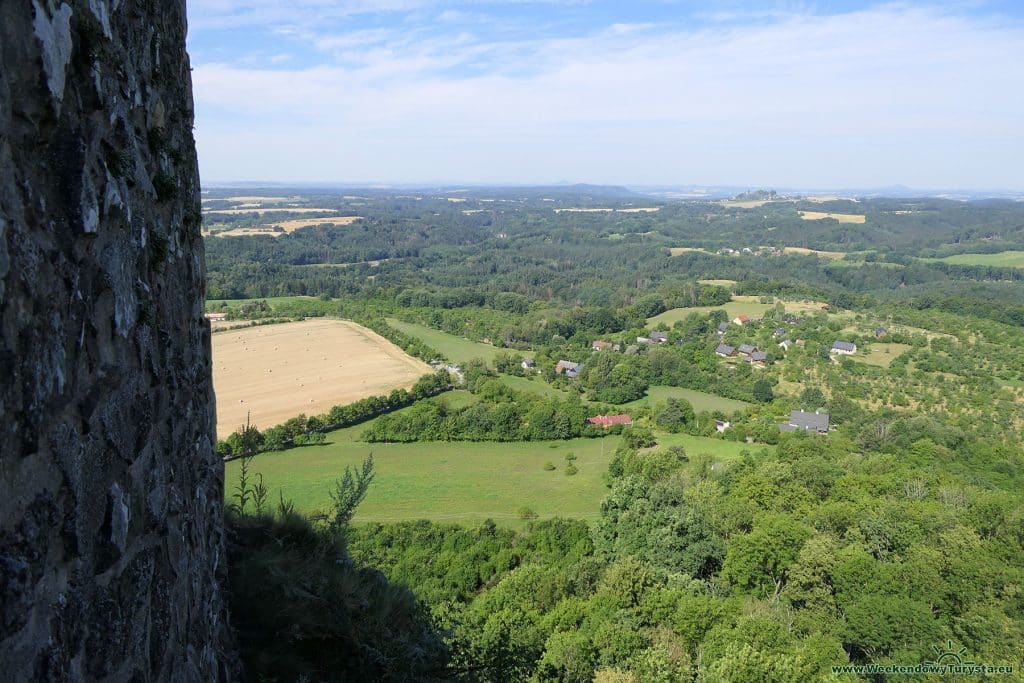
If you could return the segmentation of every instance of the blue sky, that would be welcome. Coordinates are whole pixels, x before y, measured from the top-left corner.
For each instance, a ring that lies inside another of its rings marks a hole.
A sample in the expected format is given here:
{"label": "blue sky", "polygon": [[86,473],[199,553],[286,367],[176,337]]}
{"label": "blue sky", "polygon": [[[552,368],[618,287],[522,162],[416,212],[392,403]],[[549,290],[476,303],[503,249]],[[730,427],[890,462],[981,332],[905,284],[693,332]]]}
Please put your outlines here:
{"label": "blue sky", "polygon": [[545,183],[565,181],[638,185],[720,185],[821,188],[875,187],[898,184],[927,189],[1024,189],[1024,3],[1016,1],[868,2],[549,1],[435,2],[428,0],[192,0],[189,4],[189,31],[201,172],[205,182],[250,181],[369,183]]}

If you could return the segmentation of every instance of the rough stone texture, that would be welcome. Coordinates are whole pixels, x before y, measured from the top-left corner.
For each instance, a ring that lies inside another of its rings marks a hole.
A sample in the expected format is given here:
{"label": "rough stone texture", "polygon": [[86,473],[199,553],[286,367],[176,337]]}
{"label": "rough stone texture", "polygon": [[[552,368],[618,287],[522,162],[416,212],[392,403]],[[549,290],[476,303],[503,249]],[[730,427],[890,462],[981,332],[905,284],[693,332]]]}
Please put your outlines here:
{"label": "rough stone texture", "polygon": [[202,317],[204,270],[189,64],[184,45],[184,0],[3,0],[0,4],[0,620],[0,677],[4,680],[225,680],[237,674],[219,581],[223,577],[222,465],[214,456],[209,331]]}

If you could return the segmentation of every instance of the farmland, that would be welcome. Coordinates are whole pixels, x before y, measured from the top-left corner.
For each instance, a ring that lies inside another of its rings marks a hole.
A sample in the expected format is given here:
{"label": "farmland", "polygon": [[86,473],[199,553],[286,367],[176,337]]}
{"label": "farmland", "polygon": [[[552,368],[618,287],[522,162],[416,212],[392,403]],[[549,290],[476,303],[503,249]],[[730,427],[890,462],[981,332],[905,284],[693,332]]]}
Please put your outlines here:
{"label": "farmland", "polygon": [[213,335],[213,380],[217,397],[218,435],[222,438],[245,422],[249,414],[253,423],[264,429],[302,413],[315,414],[324,412],[334,405],[350,403],[364,397],[388,393],[393,389],[412,386],[418,378],[432,371],[428,365],[409,356],[386,339],[362,327],[346,321],[320,319],[234,330]]}
{"label": "farmland", "polygon": [[861,224],[865,223],[866,215],[840,213],[805,211],[799,211],[800,217],[804,220],[814,220],[833,219],[840,223],[857,224]]}

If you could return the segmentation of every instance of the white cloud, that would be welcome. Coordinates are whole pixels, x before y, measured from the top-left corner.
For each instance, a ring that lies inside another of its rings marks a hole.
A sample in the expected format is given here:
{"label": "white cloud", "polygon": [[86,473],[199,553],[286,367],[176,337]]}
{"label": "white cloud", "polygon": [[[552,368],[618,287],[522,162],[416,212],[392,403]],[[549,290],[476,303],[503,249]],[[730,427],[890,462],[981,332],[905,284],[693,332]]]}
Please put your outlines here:
{"label": "white cloud", "polygon": [[317,38],[327,62],[307,69],[259,70],[224,64],[199,64],[194,71],[200,163],[207,178],[534,181],[581,180],[636,183],[684,182],[824,185],[1021,186],[1016,168],[1024,154],[1024,30],[932,10],[889,6],[839,15],[798,14],[763,25],[724,25],[698,30],[621,24],[581,38],[504,41],[426,31],[373,30]]}

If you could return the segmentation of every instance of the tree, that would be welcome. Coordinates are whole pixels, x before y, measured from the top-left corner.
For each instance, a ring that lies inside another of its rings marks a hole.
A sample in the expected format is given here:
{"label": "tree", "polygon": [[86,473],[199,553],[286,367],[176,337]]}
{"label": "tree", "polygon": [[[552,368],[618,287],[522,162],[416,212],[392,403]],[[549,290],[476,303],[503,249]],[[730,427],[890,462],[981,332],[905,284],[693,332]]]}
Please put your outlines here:
{"label": "tree", "polygon": [[774,394],[772,385],[770,381],[766,379],[759,379],[753,384],[752,392],[754,399],[762,403],[768,403],[774,400]]}
{"label": "tree", "polygon": [[363,462],[361,469],[350,469],[347,465],[341,479],[336,480],[331,496],[334,503],[334,515],[331,521],[332,527],[339,529],[346,528],[358,505],[362,501],[373,478],[374,467],[372,451]]}
{"label": "tree", "polygon": [[684,399],[669,398],[661,408],[656,411],[655,420],[658,427],[673,433],[677,433],[692,425],[695,419],[695,414],[692,405]]}

